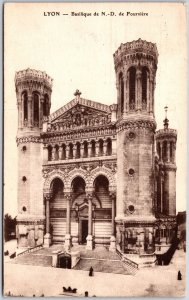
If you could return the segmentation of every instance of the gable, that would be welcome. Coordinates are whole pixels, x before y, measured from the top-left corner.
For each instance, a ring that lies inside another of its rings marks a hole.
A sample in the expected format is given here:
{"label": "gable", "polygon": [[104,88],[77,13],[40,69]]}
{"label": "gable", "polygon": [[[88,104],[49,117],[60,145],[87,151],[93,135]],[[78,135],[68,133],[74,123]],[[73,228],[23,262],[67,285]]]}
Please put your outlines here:
{"label": "gable", "polygon": [[[88,100],[87,100],[81,98],[78,100],[84,100],[86,101],[74,101],[75,99],[71,101],[68,105],[64,106],[63,108],[56,112],[56,116],[53,120],[53,116],[51,114],[51,124],[52,128],[56,130],[57,129],[59,128],[66,129],[82,127],[95,126],[101,126],[112,123],[111,122],[111,113],[109,107],[109,106]],[[88,103],[85,102],[88,101]]]}

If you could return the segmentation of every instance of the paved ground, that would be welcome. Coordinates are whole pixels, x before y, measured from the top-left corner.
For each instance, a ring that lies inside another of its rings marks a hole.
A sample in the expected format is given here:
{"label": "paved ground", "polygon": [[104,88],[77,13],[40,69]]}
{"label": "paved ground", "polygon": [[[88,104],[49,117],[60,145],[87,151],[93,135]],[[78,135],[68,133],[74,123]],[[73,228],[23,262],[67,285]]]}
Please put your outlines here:
{"label": "paved ground", "polygon": [[[184,296],[185,284],[185,254],[183,250],[179,250],[174,255],[172,263],[168,266],[157,266],[153,268],[141,269],[135,276],[95,272],[94,277],[89,277],[88,272],[79,270],[68,270],[55,268],[13,264],[7,261],[4,265],[4,293],[8,294],[9,290],[14,295],[34,296],[40,296],[43,294],[46,296],[61,296],[63,286],[78,289],[77,294],[83,296],[85,291],[89,291],[89,296],[118,296],[132,297],[143,296],[157,296],[176,297]],[[178,269],[180,270],[183,276],[183,280],[178,282],[177,277]]]}

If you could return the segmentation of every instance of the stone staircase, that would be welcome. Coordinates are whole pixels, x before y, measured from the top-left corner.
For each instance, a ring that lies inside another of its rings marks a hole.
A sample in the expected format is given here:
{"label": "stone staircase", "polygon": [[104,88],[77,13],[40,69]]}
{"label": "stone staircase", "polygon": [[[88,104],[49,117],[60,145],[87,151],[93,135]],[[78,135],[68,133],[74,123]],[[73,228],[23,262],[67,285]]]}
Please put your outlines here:
{"label": "stone staircase", "polygon": [[[102,246],[97,247],[93,250],[86,250],[84,246],[78,245],[73,246],[71,251],[78,251],[80,254],[80,259],[76,265],[73,269],[76,270],[80,270],[89,271],[90,267],[93,267],[94,272],[99,272],[120,274],[127,275],[136,275],[137,269],[130,264],[122,260],[119,253],[107,251],[109,250],[106,247]],[[26,265],[41,266],[48,266],[48,267],[52,266],[52,255],[53,251],[58,250],[63,250],[63,246],[54,245],[49,248],[45,248],[37,249],[33,252],[28,253],[26,250],[21,256],[21,254],[14,258],[9,260],[9,263],[22,264]]]}
{"label": "stone staircase", "polygon": [[82,270],[89,271],[89,270],[92,265],[94,272],[114,273],[117,274],[131,275],[135,275],[137,271],[137,269],[130,265],[121,261],[119,255],[116,253],[108,251],[105,247],[97,247],[92,251],[80,250],[81,257],[79,261],[75,267],[72,269],[78,270]]}
{"label": "stone staircase", "polygon": [[111,273],[127,275],[134,275],[134,273],[130,269],[123,265],[123,263],[119,260],[109,260],[97,259],[85,258],[81,258],[77,265],[73,268],[76,270],[80,270],[89,271],[91,265],[94,271],[94,272],[98,272]]}
{"label": "stone staircase", "polygon": [[23,254],[25,255],[15,257],[14,259],[10,260],[10,263],[21,264],[28,265],[49,267],[50,266],[52,266],[52,256],[46,255],[42,255],[29,253],[27,254]]}

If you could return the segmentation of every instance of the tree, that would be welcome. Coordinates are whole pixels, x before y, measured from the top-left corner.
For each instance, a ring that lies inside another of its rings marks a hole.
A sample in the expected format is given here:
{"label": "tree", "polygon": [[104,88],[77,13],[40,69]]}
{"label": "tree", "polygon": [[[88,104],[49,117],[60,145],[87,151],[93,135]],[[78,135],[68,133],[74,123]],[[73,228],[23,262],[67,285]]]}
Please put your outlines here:
{"label": "tree", "polygon": [[5,214],[4,219],[4,233],[5,241],[7,241],[11,239],[12,238],[12,234],[14,234],[15,236],[16,230],[16,217],[14,218],[12,218],[9,214]]}

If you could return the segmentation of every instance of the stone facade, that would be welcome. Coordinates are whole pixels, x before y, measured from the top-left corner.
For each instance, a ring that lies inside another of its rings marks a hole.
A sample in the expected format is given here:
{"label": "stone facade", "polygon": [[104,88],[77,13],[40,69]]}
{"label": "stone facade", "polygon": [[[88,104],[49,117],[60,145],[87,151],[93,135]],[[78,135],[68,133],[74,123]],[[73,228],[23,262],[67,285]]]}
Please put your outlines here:
{"label": "stone facade", "polygon": [[112,252],[118,249],[124,253],[133,254],[147,254],[154,253],[156,245],[163,243],[169,244],[174,236],[176,223],[175,219],[176,211],[176,172],[175,155],[177,134],[175,130],[168,128],[167,116],[164,121],[164,128],[156,132],[156,124],[154,114],[154,94],[158,55],[156,45],[139,39],[135,41],[121,45],[114,55],[117,93],[118,97],[117,104],[106,105],[82,98],[80,92],[76,90],[74,99],[55,112],[50,114],[52,86],[52,79],[44,72],[29,69],[15,73],[15,81],[18,111],[18,132],[17,136],[18,154],[18,204],[17,233],[18,247],[33,247],[42,243],[47,248],[53,243],[63,243],[68,250],[75,243],[86,244],[86,249],[91,249],[99,244],[109,245]]}

